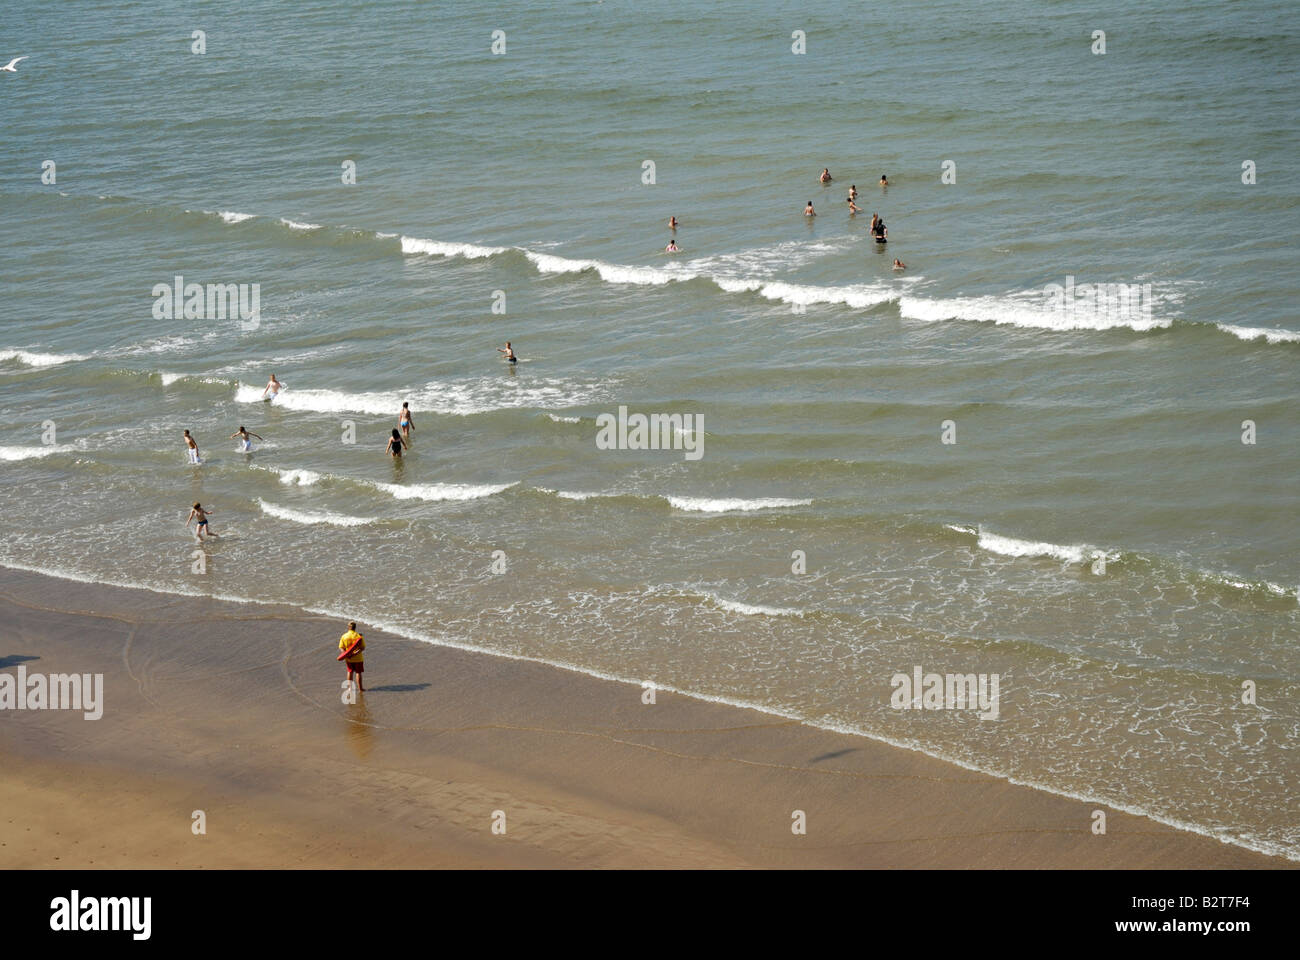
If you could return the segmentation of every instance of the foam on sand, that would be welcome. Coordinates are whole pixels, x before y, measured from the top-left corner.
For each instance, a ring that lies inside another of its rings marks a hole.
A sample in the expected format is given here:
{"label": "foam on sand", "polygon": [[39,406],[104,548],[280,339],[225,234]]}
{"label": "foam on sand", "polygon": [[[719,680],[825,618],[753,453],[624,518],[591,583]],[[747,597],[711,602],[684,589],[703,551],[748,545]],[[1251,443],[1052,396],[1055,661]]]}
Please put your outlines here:
{"label": "foam on sand", "polygon": [[276,505],[259,499],[258,502],[263,512],[272,517],[301,524],[326,524],[343,527],[352,527],[365,525],[377,522],[377,518],[356,517],[325,511],[302,511]]}

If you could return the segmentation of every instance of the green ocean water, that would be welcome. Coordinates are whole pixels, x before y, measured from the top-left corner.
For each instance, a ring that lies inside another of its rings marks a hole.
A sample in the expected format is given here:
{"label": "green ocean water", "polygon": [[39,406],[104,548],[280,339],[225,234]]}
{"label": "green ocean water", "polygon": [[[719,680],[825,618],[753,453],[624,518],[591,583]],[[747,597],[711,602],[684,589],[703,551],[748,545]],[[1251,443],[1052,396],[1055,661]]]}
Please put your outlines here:
{"label": "green ocean water", "polygon": [[[0,78],[0,194],[8,235],[0,262],[0,562],[66,576],[325,609],[433,641],[471,646],[736,702],[909,745],[1002,776],[1126,808],[1289,858],[1300,857],[1297,422],[1297,19],[1291,3],[1160,3],[1127,10],[1063,3],[818,4],[252,4],[5,6],[0,58],[29,57]],[[891,675],[925,671],[1001,674],[1000,717],[891,709]],[[597,417],[618,410],[701,416],[702,452],[598,449]],[[153,289],[178,277],[197,284],[258,284],[257,325],[227,317],[159,318]],[[1065,284],[1149,284],[1142,311],[1056,310],[1044,291]],[[182,523],[194,499],[215,510],[201,576]],[[383,451],[402,401],[416,412],[412,449],[396,464]],[[242,423],[266,439],[246,456],[227,437]],[[206,463],[187,465],[180,430],[196,435]],[[288,385],[274,404],[259,399],[271,371]],[[890,243],[870,242],[869,213],[885,217]],[[495,351],[509,339],[523,361],[512,368]],[[672,214],[681,253],[664,254]],[[850,184],[865,213],[847,215]]]}

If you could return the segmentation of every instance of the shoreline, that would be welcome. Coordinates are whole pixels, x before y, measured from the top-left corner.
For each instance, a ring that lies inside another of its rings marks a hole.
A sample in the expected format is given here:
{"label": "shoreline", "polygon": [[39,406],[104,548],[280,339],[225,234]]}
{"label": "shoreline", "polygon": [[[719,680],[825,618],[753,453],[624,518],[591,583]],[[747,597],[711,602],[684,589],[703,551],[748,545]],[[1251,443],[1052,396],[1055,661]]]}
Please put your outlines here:
{"label": "shoreline", "polygon": [[[119,866],[838,867],[1287,868],[1295,862],[1117,809],[1017,783],[863,735],[829,730],[755,708],[657,689],[655,705],[643,704],[640,685],[536,660],[404,638],[362,622],[373,686],[355,706],[338,702],[343,670],[330,653],[344,627],[337,618],[290,607],[99,584],[0,566],[0,605],[18,632],[0,653],[4,671],[104,673],[105,718],[86,722],[79,713],[4,711],[0,743],[10,775],[0,793],[0,857],[10,866]],[[205,837],[190,833],[193,809],[211,817]],[[263,839],[252,844],[228,834],[232,819]],[[1090,833],[1094,809],[1107,810],[1107,835]],[[76,852],[106,836],[112,840],[95,859]],[[807,835],[790,832],[795,809],[806,814]],[[363,803],[364,817],[321,796]],[[506,834],[491,832],[497,810],[504,812]]]}

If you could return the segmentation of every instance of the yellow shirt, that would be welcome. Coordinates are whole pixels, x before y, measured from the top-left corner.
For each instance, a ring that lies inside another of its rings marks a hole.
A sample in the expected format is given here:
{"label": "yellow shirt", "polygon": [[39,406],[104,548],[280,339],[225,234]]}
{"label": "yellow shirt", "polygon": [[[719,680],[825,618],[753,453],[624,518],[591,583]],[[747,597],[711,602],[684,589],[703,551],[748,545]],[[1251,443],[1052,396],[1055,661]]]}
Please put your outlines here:
{"label": "yellow shirt", "polygon": [[362,651],[365,649],[365,644],[361,634],[350,630],[340,637],[339,646],[340,652],[347,650],[354,642],[361,641],[356,652],[352,655],[346,658],[345,662],[350,663],[362,663],[364,659]]}

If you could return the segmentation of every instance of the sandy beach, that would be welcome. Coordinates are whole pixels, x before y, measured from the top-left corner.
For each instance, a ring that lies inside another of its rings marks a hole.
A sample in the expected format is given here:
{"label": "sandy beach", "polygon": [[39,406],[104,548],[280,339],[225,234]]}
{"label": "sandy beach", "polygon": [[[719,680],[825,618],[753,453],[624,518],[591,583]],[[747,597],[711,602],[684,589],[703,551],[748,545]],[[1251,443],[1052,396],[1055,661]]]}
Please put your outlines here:
{"label": "sandy beach", "polygon": [[[660,692],[649,706],[638,688],[548,666],[450,649],[367,631],[367,692],[355,706],[341,703],[342,670],[333,653],[343,624],[299,611],[91,585],[6,569],[0,572],[0,608],[9,627],[0,662],[3,671],[103,673],[104,715],[96,721],[70,711],[5,711],[0,717],[0,743],[6,775],[0,785],[0,864],[6,867],[820,867],[1239,868],[1292,866],[1287,862],[1109,809],[1106,836],[1091,834],[1091,813],[1097,807],[968,771],[925,755],[747,710]],[[806,814],[807,834],[791,833],[795,810]],[[190,829],[197,810],[207,818],[205,835]],[[504,814],[505,834],[492,831],[496,810]]]}

